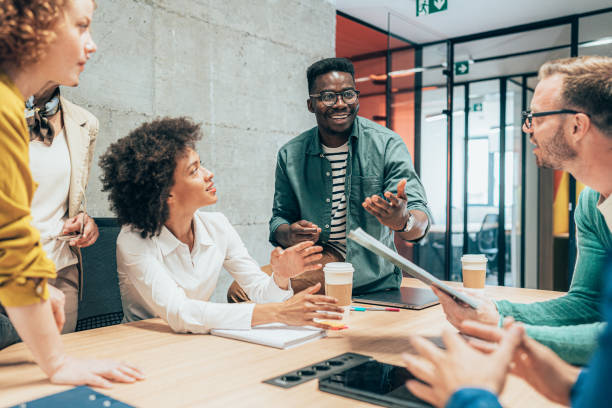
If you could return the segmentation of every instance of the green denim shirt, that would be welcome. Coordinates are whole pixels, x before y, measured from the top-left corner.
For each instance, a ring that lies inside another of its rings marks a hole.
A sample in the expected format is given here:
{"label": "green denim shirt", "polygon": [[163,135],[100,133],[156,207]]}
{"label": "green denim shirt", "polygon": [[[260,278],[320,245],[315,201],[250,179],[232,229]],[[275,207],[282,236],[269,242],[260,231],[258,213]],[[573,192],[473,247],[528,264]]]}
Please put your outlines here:
{"label": "green denim shirt", "polygon": [[[390,130],[364,118],[356,117],[348,143],[347,171],[345,181],[345,194],[347,198],[347,232],[360,227],[395,251],[393,231],[383,225],[363,208],[362,204],[366,197],[388,191],[397,193],[397,184],[402,179],[407,179],[406,192],[408,200],[407,208],[420,210],[426,213],[431,221],[431,215],[427,207],[425,191],[414,170],[408,150],[400,136]],[[324,157],[319,138],[318,127],[314,127],[288,142],[280,149],[277,159],[273,213],[270,223],[270,242],[276,246],[275,231],[280,225],[293,223],[302,219],[315,223],[322,229],[318,243],[324,244],[329,240],[332,208],[332,171],[330,162]],[[353,293],[360,293],[400,287],[402,275],[400,269],[348,239],[346,260],[355,267]]]}

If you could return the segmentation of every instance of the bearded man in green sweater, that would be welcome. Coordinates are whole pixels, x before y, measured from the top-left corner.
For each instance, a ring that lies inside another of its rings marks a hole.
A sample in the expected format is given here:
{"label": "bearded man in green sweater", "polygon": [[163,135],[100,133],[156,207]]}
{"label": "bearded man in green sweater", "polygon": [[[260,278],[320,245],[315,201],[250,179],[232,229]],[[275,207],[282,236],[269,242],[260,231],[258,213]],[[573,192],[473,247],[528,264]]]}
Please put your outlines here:
{"label": "bearded man in green sweater", "polygon": [[449,321],[458,329],[463,320],[475,320],[496,325],[509,315],[525,324],[528,335],[552,349],[562,358],[571,364],[584,365],[597,346],[597,339],[604,325],[600,309],[602,275],[607,255],[612,248],[612,58],[599,56],[561,59],[545,63],[539,70],[540,81],[535,90],[530,111],[524,112],[523,132],[530,134],[530,141],[536,146],[534,152],[538,166],[567,171],[587,186],[581,194],[575,213],[578,253],[570,290],[566,295],[553,300],[528,304],[522,304],[505,301],[495,301],[485,298],[477,310],[464,307],[442,292],[435,289]]}

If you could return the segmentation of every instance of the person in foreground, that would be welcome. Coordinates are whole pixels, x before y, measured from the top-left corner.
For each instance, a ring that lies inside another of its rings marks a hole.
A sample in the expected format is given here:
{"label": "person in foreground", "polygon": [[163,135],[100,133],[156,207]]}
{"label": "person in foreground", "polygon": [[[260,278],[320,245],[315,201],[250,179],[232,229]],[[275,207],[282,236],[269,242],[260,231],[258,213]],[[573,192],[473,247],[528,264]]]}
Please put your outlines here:
{"label": "person in foreground", "polygon": [[603,327],[600,305],[603,269],[607,255],[612,249],[612,57],[590,56],[557,60],[545,63],[540,69],[538,83],[531,104],[531,110],[525,113],[523,128],[536,148],[534,152],[538,166],[567,171],[587,186],[581,193],[575,214],[578,254],[569,292],[564,296],[549,301],[526,304],[513,303],[505,300],[493,301],[485,297],[480,308],[475,311],[458,303],[442,292],[435,289],[448,319],[455,327],[460,328],[463,320],[475,320],[495,325],[508,315],[524,323],[529,336],[551,348],[570,364],[586,364],[597,346],[597,338]]}
{"label": "person in foreground", "polygon": [[[93,245],[99,236],[98,228],[93,218],[87,215],[85,201],[85,192],[90,172],[99,127],[97,118],[85,109],[72,103],[60,94],[60,87],[52,82],[26,102],[26,119],[30,133],[30,168],[38,187],[32,201],[32,224],[41,234],[41,243],[47,255],[56,264],[57,278],[49,282],[64,293],[66,321],[62,333],[73,332],[76,328],[80,287],[84,271],[80,249]],[[69,233],[77,234],[69,242],[58,237]]]}
{"label": "person in foreground", "polygon": [[[353,64],[345,58],[327,58],[314,63],[307,70],[308,91],[307,108],[316,118],[317,126],[301,134],[284,145],[278,153],[275,180],[275,189],[269,239],[272,244],[288,247],[304,241],[314,241],[324,246],[323,264],[330,262],[351,262],[355,267],[353,294],[399,288],[403,274],[398,268],[355,243],[346,239],[348,232],[359,227],[395,251],[394,234],[408,241],[417,241],[423,238],[428,230],[430,217],[424,189],[412,165],[409,151],[400,136],[392,131],[358,115],[360,92],[356,89]],[[316,270],[302,276],[300,284],[304,286],[324,281],[323,270]],[[227,300],[244,301],[239,285],[232,285]]]}
{"label": "person in foreground", "polygon": [[[24,114],[25,99],[51,82],[75,87],[89,55],[96,50],[89,28],[95,6],[93,0],[45,1],[28,1],[0,0],[0,101],[0,208],[0,301],[20,337],[32,352],[36,362],[53,383],[109,387],[110,381],[131,382],[144,378],[140,370],[129,364],[109,361],[76,359],[65,354],[61,340],[60,332],[64,323],[63,293],[47,285],[47,280],[56,278],[55,266],[46,256],[40,243],[38,231],[31,226],[30,206],[35,188],[28,164],[30,140]],[[0,324],[0,330],[6,330],[6,324]]]}
{"label": "person in foreground", "polygon": [[476,338],[469,345],[456,334],[445,333],[447,351],[442,351],[423,338],[414,338],[410,340],[424,360],[408,354],[404,355],[407,368],[418,378],[428,384],[412,381],[406,385],[415,395],[437,406],[451,408],[501,408],[497,395],[502,391],[508,372],[520,377],[548,399],[556,403],[577,408],[607,407],[612,399],[612,375],[610,369],[612,362],[612,257],[610,257],[605,273],[605,286],[602,303],[603,315],[607,324],[599,339],[599,346],[587,368],[581,369],[565,362],[550,349],[527,336],[521,324],[507,318],[504,329],[472,321],[463,321],[462,332]]}
{"label": "person in foreground", "polygon": [[[238,234],[223,214],[216,212],[202,212],[197,209],[217,203],[216,187],[213,182],[213,173],[203,168],[194,145],[201,137],[200,125],[186,118],[165,118],[141,125],[127,136],[112,144],[101,158],[103,190],[109,192],[112,210],[116,213],[122,228],[117,240],[117,264],[124,314],[127,321],[161,316],[175,332],[205,333],[212,329],[247,329],[255,325],[277,322],[293,325],[310,325],[323,328],[330,327],[313,319],[340,319],[339,315],[332,315],[324,312],[342,312],[335,298],[312,294],[320,289],[318,284],[294,295],[289,279],[308,270],[320,268],[321,248],[308,241],[283,250],[277,247],[271,254],[272,276],[267,276],[249,255]],[[223,267],[240,283],[255,303],[227,304],[209,302]]]}
{"label": "person in foreground", "polygon": [[[98,119],[82,107],[73,104],[60,95],[60,87],[53,83],[48,83],[44,88],[28,99],[26,103],[26,121],[28,125],[30,137],[29,155],[30,170],[34,180],[38,185],[31,204],[32,224],[40,233],[41,244],[46,254],[53,262],[56,268],[57,278],[48,280],[48,284],[60,290],[63,294],[65,320],[62,333],[74,332],[77,324],[79,295],[83,274],[83,265],[80,249],[94,244],[99,234],[97,226],[93,218],[86,214],[85,191],[90,170],[98,131]],[[20,340],[17,333],[6,317],[6,326],[0,344],[0,349]],[[60,236],[71,233],[77,234],[69,242]]]}

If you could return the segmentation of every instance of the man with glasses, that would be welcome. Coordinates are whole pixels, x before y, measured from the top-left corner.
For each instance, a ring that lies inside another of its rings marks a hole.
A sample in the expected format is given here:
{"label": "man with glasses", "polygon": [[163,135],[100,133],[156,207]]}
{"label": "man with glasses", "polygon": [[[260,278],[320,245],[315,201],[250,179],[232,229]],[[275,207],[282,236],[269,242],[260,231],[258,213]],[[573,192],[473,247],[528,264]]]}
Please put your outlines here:
{"label": "man with glasses", "polygon": [[486,299],[477,311],[461,306],[443,293],[436,291],[449,321],[458,329],[466,318],[496,325],[507,315],[526,324],[527,334],[551,348],[565,360],[573,364],[585,364],[596,347],[598,335],[604,325],[600,311],[602,273],[607,255],[612,248],[612,58],[593,56],[558,60],[545,63],[539,70],[540,81],[535,90],[530,111],[523,112],[523,130],[535,146],[534,153],[538,166],[567,171],[588,187],[582,192],[575,213],[578,253],[570,290],[565,296],[549,301],[530,304],[522,304]]}
{"label": "man with glasses", "polygon": [[[359,93],[355,85],[353,64],[348,60],[341,58],[328,58],[314,63],[307,70],[309,96],[307,107],[315,116],[318,125],[294,138],[280,149],[277,160],[273,213],[270,223],[270,243],[286,248],[303,241],[314,241],[324,247],[323,258],[318,262],[322,265],[335,261],[346,261],[352,263],[355,269],[353,291],[357,293],[400,287],[402,278],[401,271],[389,263],[346,239],[347,231],[360,227],[389,247],[395,249],[393,231],[406,241],[417,241],[425,236],[429,226],[429,212],[423,187],[413,168],[408,150],[401,137],[388,129],[356,115],[359,109]],[[292,286],[295,292],[323,281],[322,268],[292,280]],[[234,282],[228,294],[228,301],[242,301],[245,297]]]}

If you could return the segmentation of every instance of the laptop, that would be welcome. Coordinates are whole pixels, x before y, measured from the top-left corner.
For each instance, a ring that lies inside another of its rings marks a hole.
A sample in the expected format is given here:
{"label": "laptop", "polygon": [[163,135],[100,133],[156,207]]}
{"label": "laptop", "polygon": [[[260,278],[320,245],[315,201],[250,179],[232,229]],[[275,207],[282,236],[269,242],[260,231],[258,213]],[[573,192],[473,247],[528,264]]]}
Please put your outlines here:
{"label": "laptop", "polygon": [[352,301],[356,303],[360,303],[416,310],[420,310],[440,303],[438,299],[431,289],[425,288],[402,287],[397,290],[387,290],[357,295],[352,297]]}

